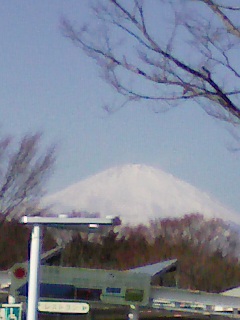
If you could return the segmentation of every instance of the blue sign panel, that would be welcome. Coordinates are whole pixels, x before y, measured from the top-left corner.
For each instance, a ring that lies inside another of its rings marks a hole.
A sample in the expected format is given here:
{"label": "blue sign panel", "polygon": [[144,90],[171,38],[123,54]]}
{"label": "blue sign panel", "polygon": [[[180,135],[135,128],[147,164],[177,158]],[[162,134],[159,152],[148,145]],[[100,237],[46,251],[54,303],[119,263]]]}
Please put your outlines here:
{"label": "blue sign panel", "polygon": [[0,305],[0,319],[5,320],[21,320],[22,310],[22,305],[20,304],[4,304]]}

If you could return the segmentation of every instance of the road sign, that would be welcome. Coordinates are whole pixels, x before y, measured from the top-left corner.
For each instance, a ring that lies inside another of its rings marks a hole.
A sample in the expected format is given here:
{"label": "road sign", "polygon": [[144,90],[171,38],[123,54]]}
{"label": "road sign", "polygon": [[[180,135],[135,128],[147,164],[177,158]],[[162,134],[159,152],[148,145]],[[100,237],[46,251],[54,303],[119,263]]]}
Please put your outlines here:
{"label": "road sign", "polygon": [[40,301],[38,304],[38,309],[40,312],[55,313],[62,313],[81,314],[85,314],[89,312],[89,304],[85,303],[60,301]]}
{"label": "road sign", "polygon": [[[40,281],[40,297],[44,299],[69,300],[97,301],[106,303],[124,305],[129,305],[133,304],[140,305],[147,305],[149,300],[151,276],[143,273],[136,273],[128,271],[105,270],[99,269],[93,269],[66,267],[50,266],[41,266]],[[28,283],[27,268],[27,264],[17,264],[12,269],[11,295],[15,296],[19,295],[23,296],[27,294],[27,287]]]}
{"label": "road sign", "polygon": [[0,320],[21,320],[22,310],[22,304],[1,304],[0,307]]}

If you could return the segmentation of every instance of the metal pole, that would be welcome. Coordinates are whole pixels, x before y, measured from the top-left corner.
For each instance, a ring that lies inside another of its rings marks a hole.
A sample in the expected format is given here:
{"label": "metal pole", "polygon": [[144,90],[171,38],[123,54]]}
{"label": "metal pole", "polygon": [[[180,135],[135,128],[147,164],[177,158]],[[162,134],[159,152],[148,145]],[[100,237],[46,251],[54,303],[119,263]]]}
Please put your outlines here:
{"label": "metal pole", "polygon": [[31,239],[30,261],[29,274],[28,300],[27,309],[27,320],[37,320],[38,312],[38,307],[39,287],[39,283],[40,259],[42,239],[41,238],[41,230],[40,225],[34,225],[33,227]]}

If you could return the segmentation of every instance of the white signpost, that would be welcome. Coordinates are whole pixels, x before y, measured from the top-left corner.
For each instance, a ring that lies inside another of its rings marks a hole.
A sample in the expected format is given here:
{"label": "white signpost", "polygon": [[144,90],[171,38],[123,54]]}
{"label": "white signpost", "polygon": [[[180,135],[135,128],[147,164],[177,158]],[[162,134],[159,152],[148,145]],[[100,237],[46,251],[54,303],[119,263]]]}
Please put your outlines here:
{"label": "white signpost", "polygon": [[119,223],[119,219],[113,218],[115,219],[87,218],[80,218],[58,217],[31,217],[25,216],[19,222],[26,224],[33,226],[31,240],[30,260],[29,277],[28,295],[27,314],[27,320],[37,320],[38,306],[39,294],[39,290],[40,258],[42,241],[41,237],[42,231],[42,226],[54,227],[59,228],[76,228],[81,229],[85,231],[91,232],[91,229],[103,228],[105,227],[112,226],[117,223]]}

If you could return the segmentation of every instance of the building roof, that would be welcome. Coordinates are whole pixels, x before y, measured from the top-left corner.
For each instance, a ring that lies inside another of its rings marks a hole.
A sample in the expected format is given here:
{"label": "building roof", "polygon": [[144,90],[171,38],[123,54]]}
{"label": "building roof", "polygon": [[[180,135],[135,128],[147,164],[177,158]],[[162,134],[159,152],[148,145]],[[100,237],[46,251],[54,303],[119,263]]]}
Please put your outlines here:
{"label": "building roof", "polygon": [[177,259],[172,259],[174,260],[168,260],[161,262],[153,264],[151,264],[141,267],[130,269],[129,271],[136,273],[144,273],[149,275],[152,277],[156,275],[161,275],[166,273],[170,271],[176,270],[177,264]]}
{"label": "building roof", "polygon": [[57,256],[62,253],[63,248],[62,246],[58,246],[41,254],[41,264],[47,264],[49,260],[50,260],[56,256]]}
{"label": "building roof", "polygon": [[221,294],[226,296],[239,297],[240,297],[240,287],[238,287],[222,292]]}

